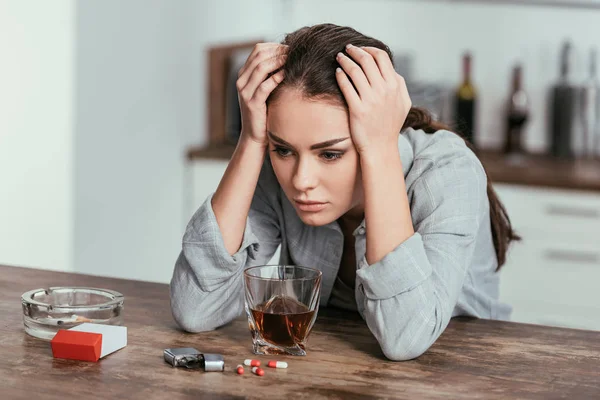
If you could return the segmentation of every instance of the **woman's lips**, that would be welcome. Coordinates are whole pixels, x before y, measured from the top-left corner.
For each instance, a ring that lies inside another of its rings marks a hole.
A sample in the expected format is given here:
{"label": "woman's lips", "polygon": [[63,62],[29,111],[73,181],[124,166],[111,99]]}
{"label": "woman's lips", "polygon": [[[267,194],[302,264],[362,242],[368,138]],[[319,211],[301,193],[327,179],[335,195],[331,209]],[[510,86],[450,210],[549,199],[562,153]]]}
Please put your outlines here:
{"label": "woman's lips", "polygon": [[301,203],[297,201],[295,201],[296,206],[299,210],[307,212],[317,212],[323,210],[327,205],[327,203],[321,203],[309,204]]}

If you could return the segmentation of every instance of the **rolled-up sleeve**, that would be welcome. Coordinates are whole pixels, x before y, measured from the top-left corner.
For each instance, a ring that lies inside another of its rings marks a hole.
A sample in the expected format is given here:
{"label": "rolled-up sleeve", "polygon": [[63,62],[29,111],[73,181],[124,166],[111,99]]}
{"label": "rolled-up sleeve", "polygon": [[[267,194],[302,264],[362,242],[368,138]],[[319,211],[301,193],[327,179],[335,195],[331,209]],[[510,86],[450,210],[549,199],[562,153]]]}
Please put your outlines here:
{"label": "rolled-up sleeve", "polygon": [[365,257],[359,260],[357,275],[359,309],[386,356],[393,360],[407,360],[417,357],[427,350],[443,332],[449,322],[461,291],[467,271],[472,259],[477,235],[483,218],[489,218],[488,198],[486,190],[487,178],[479,161],[473,157],[461,156],[441,165],[430,168],[415,181],[412,193],[411,215],[415,233],[376,263],[368,265]]}
{"label": "rolled-up sleeve", "polygon": [[[246,263],[248,257],[254,259],[260,246],[258,238],[254,234],[251,221],[252,217],[247,218],[241,246],[235,254],[230,255],[227,250],[211,204],[213,194],[211,194],[192,219],[184,235],[182,243],[182,254],[195,267],[194,271],[198,280],[198,285],[201,290],[209,292],[214,290],[225,282],[234,274],[242,269]],[[213,264],[217,268],[212,268]]]}
{"label": "rolled-up sleeve", "polygon": [[212,193],[194,215],[188,224],[182,242],[182,249],[177,259],[170,285],[170,300],[173,317],[180,327],[186,331],[195,332],[211,330],[227,323],[241,314],[244,306],[243,285],[243,270],[251,266],[264,264],[272,257],[281,241],[278,217],[267,197],[267,188],[263,188],[259,180],[247,218],[241,246],[235,254],[230,255],[227,250],[212,207]]}

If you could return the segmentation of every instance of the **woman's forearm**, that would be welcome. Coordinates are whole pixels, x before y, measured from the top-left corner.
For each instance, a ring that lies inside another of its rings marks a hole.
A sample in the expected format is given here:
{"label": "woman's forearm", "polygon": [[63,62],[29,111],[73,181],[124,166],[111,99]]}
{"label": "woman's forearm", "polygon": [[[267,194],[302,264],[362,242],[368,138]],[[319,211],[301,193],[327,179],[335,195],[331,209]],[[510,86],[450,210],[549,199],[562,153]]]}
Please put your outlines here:
{"label": "woman's forearm", "polygon": [[397,145],[383,147],[380,151],[365,154],[361,154],[360,158],[365,199],[365,217],[367,229],[366,238],[366,258],[369,266],[379,261],[387,254],[414,234],[402,165]]}
{"label": "woman's forearm", "polygon": [[230,255],[236,254],[242,242],[246,221],[256,187],[266,151],[266,147],[254,141],[245,139],[242,135],[232,157],[213,197],[211,204],[224,241],[225,246]]}

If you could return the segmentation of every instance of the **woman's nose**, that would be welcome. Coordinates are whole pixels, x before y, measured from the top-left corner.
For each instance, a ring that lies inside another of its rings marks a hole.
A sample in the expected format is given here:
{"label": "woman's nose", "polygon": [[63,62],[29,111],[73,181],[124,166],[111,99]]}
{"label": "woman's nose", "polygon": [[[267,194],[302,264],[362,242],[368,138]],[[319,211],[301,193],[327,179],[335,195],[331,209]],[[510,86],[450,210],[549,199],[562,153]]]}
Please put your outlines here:
{"label": "woman's nose", "polygon": [[317,183],[317,175],[315,170],[310,164],[310,160],[299,160],[292,180],[295,189],[300,192],[305,192],[316,187]]}

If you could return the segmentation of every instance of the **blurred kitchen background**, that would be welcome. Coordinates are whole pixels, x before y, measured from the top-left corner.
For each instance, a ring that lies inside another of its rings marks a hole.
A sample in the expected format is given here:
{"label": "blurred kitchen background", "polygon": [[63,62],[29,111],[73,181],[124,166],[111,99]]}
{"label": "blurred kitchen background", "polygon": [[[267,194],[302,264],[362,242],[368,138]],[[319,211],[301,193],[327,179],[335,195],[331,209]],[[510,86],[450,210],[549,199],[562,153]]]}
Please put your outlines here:
{"label": "blurred kitchen background", "polygon": [[285,33],[306,25],[327,22],[348,25],[391,46],[398,71],[406,78],[414,104],[429,107],[440,119],[453,125],[473,142],[523,241],[513,246],[502,274],[501,297],[514,307],[513,319],[519,321],[600,330],[600,141],[595,49],[600,46],[600,0],[425,1],[421,0],[88,0],[0,0],[0,160],[0,264],[163,282],[169,282],[187,221],[220,181],[235,143],[239,119],[234,86],[237,69],[256,41],[281,41]]}

